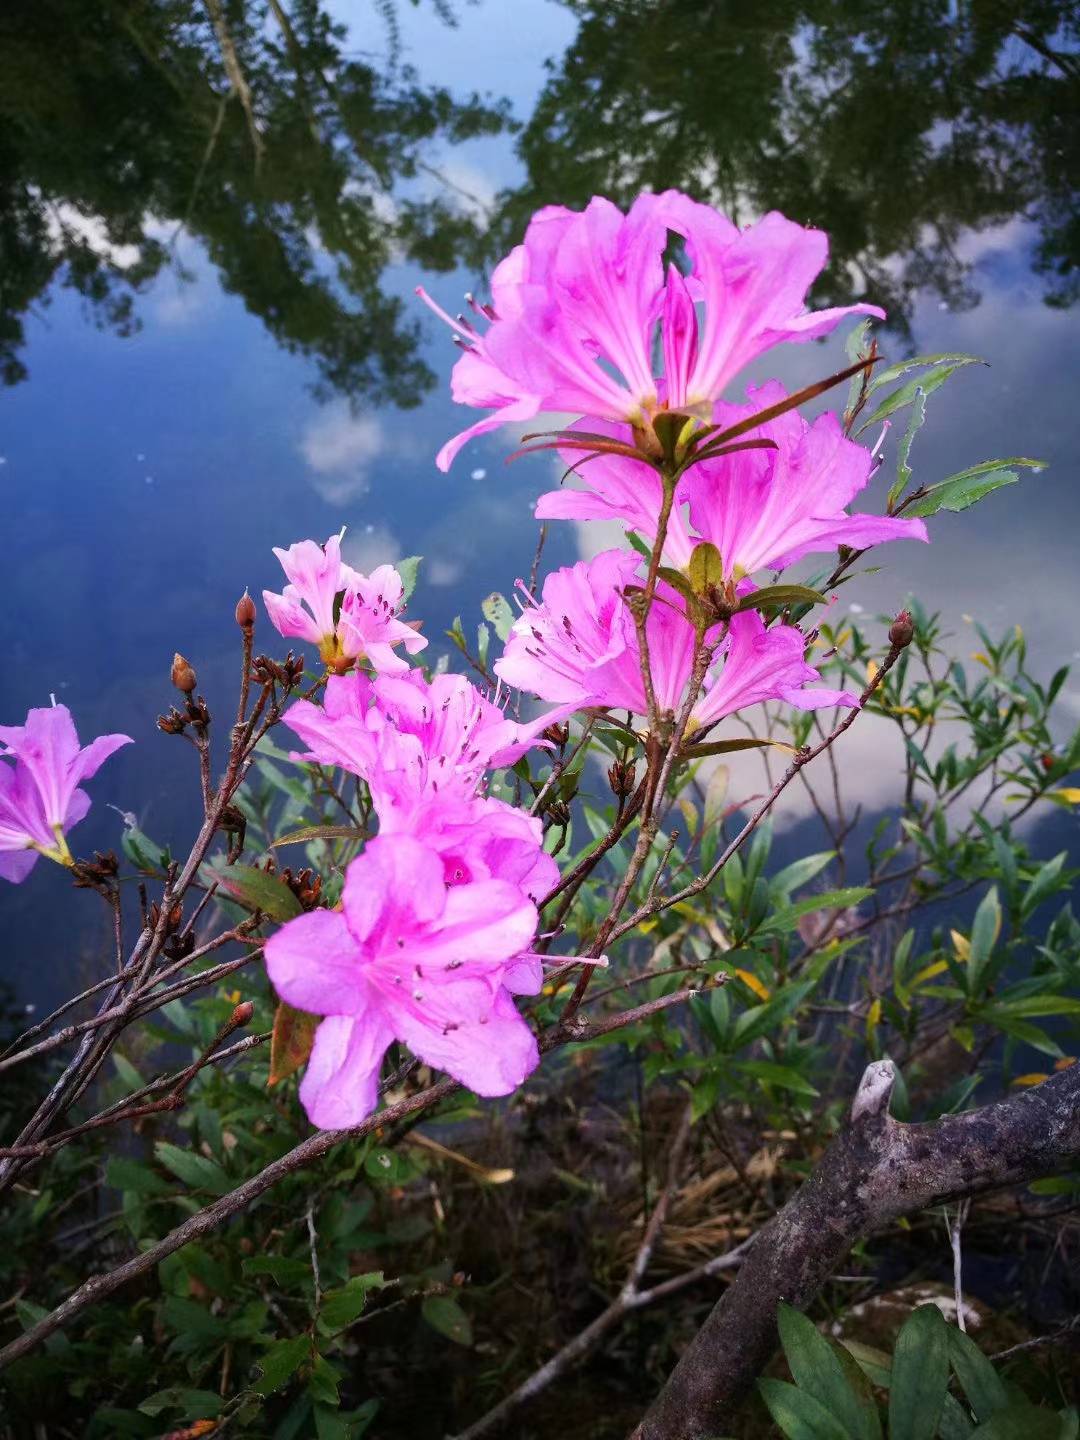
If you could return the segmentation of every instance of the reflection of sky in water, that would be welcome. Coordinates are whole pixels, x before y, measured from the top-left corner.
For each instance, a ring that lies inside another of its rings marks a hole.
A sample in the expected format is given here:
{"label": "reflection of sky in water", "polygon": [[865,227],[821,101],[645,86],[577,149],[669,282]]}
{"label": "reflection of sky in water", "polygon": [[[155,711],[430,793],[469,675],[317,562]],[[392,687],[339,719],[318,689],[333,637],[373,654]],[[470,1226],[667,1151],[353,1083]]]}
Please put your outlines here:
{"label": "reflection of sky in water", "polygon": [[[134,810],[150,834],[180,844],[196,813],[194,755],[155,730],[155,716],[170,704],[169,665],[174,648],[191,658],[212,708],[224,716],[234,702],[238,647],[231,611],[243,589],[281,588],[271,546],[348,527],[346,552],[360,568],[415,553],[426,557],[413,607],[435,645],[457,612],[474,622],[482,596],[527,573],[535,543],[531,501],[552,482],[552,461],[539,457],[505,466],[510,436],[487,437],[463,453],[449,478],[433,468],[438,443],[466,422],[443,386],[409,414],[317,404],[308,391],[313,367],[283,352],[237,298],[223,293],[208,262],[193,252],[191,284],[166,273],[138,303],[145,329],[124,341],[88,326],[65,292],[29,324],[29,382],[3,394],[0,482],[8,540],[2,695],[5,720],[55,695],[72,707],[83,738],[124,728],[139,742],[113,759],[92,787],[96,804],[77,834],[79,852],[117,845],[121,820],[105,802]],[[1026,261],[1024,227],[1018,222],[968,240],[983,303],[956,315],[931,302],[916,310],[913,332],[920,352],[969,351],[987,358],[990,369],[968,369],[935,397],[913,453],[916,478],[932,481],[986,458],[1016,454],[1046,458],[1050,469],[990,498],[973,514],[932,520],[932,546],[896,545],[883,554],[884,569],[846,591],[867,612],[896,608],[909,589],[946,614],[960,655],[973,649],[962,614],[975,615],[993,631],[1018,622],[1030,633],[1035,673],[1046,673],[1078,650],[1076,555],[1080,421],[1076,411],[1077,325],[1075,313],[1047,309]],[[405,49],[425,80],[499,90],[525,115],[542,82],[544,57],[561,53],[573,34],[568,11],[547,3],[515,4],[513,48],[482,7],[462,9],[460,29],[432,34],[432,19],[403,8]],[[1,891],[6,973],[17,979],[36,966],[84,958],[68,929],[95,911],[92,897],[71,897],[65,876],[43,861],[26,884]],[[477,193],[515,180],[511,139],[477,141],[433,157],[454,182]],[[824,346],[789,347],[749,374],[803,384],[844,363],[839,338]],[[444,380],[456,355],[440,325],[425,316],[429,361]],[[587,543],[568,526],[552,528],[545,563],[567,563]],[[874,780],[883,769],[868,735],[848,749],[848,766]],[[467,278],[435,276],[426,283],[451,309]],[[420,273],[401,265],[387,273],[387,284],[409,298]],[[1073,684],[1062,703],[1080,714],[1080,688]],[[276,638],[261,619],[258,643],[273,651]]]}

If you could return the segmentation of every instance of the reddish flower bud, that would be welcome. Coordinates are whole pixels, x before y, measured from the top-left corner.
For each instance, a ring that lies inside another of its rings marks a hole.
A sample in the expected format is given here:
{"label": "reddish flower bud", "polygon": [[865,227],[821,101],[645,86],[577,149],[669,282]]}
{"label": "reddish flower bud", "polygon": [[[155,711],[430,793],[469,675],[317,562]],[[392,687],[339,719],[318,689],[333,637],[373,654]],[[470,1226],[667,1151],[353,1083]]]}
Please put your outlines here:
{"label": "reddish flower bud", "polygon": [[244,594],[238,602],[235,611],[236,622],[241,628],[249,630],[253,628],[256,617],[256,606],[246,589]]}
{"label": "reddish flower bud", "polygon": [[237,1004],[230,1018],[230,1027],[237,1028],[249,1024],[254,1012],[254,1006],[252,1002],[247,1001]]}
{"label": "reddish flower bud", "polygon": [[901,649],[906,647],[910,644],[914,634],[914,628],[911,615],[907,610],[902,610],[896,617],[888,633],[890,644],[896,649]]}
{"label": "reddish flower bud", "polygon": [[188,660],[176,651],[172,664],[171,677],[173,685],[182,692],[189,695],[194,691],[197,683],[196,673]]}

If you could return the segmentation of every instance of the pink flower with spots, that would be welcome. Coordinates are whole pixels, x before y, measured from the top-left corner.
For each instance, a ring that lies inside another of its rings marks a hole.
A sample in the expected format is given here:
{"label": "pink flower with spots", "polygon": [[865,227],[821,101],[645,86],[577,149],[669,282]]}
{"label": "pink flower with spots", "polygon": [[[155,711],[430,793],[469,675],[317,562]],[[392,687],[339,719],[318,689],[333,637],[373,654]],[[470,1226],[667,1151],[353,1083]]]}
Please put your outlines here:
{"label": "pink flower with spots", "polygon": [[[647,707],[636,628],[622,594],[628,584],[642,585],[640,557],[616,549],[547,576],[540,603],[531,602],[516,622],[494,671],[506,682],[544,699],[647,714]],[[691,729],[700,729],[739,709],[768,700],[780,700],[802,709],[859,704],[853,693],[806,686],[821,676],[804,658],[805,638],[795,626],[766,626],[755,610],[735,614],[723,639],[717,626],[706,635],[707,642],[720,644],[691,717]],[[646,624],[653,689],[659,709],[677,711],[683,702],[692,673],[695,643],[693,628],[685,616],[682,597],[660,581]]]}
{"label": "pink flower with spots", "polygon": [[0,726],[0,763],[0,783],[0,876],[16,884],[24,879],[41,855],[68,866],[72,861],[65,834],[86,815],[91,799],[79,785],[93,776],[108,757],[132,740],[122,733],[102,736],[81,748],[70,711],[63,705],[30,709],[22,726]]}
{"label": "pink flower with spots", "polygon": [[416,670],[401,676],[378,676],[374,681],[358,673],[329,678],[322,706],[305,701],[295,702],[283,718],[308,748],[300,758],[345,768],[367,780],[383,829],[413,830],[427,806],[447,797],[470,799],[477,795],[487,770],[510,764],[539,742],[540,732],[566,711],[552,712],[524,724],[511,720],[462,676],[436,675],[429,681]]}
{"label": "pink flower with spots", "polygon": [[[799,226],[774,211],[743,231],[715,210],[674,191],[641,195],[625,215],[608,200],[596,196],[581,213],[553,205],[534,214],[523,241],[494,270],[491,305],[473,305],[474,319],[449,317],[420,289],[419,295],[453,328],[465,352],[454,368],[452,388],[455,401],[492,412],[444,445],[436,461],[445,471],[466,441],[506,423],[526,422],[543,412],[568,412],[594,420],[647,424],[659,409],[672,408],[709,419],[726,386],[749,362],[780,341],[806,341],[829,332],[848,314],[884,314],[866,303],[808,313],[804,297],[828,258],[825,234]],[[670,230],[684,237],[690,272],[685,277],[672,265],[665,274],[662,259]],[[655,378],[651,360],[658,328],[664,375]]]}
{"label": "pink flower with spots", "polygon": [[267,968],[278,995],[292,1006],[323,1016],[299,1094],[311,1121],[322,1129],[356,1125],[375,1109],[382,1056],[393,1039],[401,1041],[426,1063],[446,1072],[482,1096],[503,1096],[518,1087],[539,1062],[536,1038],[513,1004],[506,982],[508,972],[534,939],[537,909],[518,884],[499,878],[480,878],[446,886],[443,856],[418,838],[389,834],[375,839],[347,869],[341,911],[316,911],[290,920],[266,944]]}
{"label": "pink flower with spots", "polygon": [[[776,449],[742,450],[696,463],[681,476],[665,541],[665,562],[684,569],[696,544],[705,539],[718,547],[727,576],[738,577],[764,570],[782,570],[804,556],[845,545],[861,549],[896,539],[929,539],[922,520],[848,513],[846,508],[869,481],[873,468],[872,452],[844,436],[837,416],[828,412],[810,423],[793,410],[751,431],[751,437],[770,440]],[[536,507],[537,519],[616,520],[653,543],[662,499],[661,477],[646,462],[604,453],[575,472],[580,489],[563,488],[541,495]],[[785,389],[776,381],[748,390],[747,404],[715,406],[715,423],[727,428],[787,398]],[[605,425],[602,432],[626,443],[631,438],[629,427]]]}
{"label": "pink flower with spots", "polygon": [[403,673],[410,667],[393,649],[399,645],[411,655],[427,647],[427,640],[398,618],[404,607],[403,581],[392,565],[379,566],[367,577],[341,560],[341,536],[331,536],[323,547],[310,540],[295,543],[287,549],[273,549],[289,581],[282,593],[262,592],[269,617],[279,633],[315,644],[324,663],[338,672],[348,670],[359,658],[367,658],[378,673]]}

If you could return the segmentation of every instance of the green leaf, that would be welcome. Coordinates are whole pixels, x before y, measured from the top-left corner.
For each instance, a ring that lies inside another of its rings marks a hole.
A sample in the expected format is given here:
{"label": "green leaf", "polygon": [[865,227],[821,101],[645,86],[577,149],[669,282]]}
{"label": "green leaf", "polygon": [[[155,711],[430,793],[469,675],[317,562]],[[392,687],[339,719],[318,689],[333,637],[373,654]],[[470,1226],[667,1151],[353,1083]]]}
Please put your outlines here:
{"label": "green leaf", "polygon": [[268,1275],[282,1288],[292,1288],[304,1285],[311,1275],[311,1265],[309,1260],[288,1257],[260,1255],[243,1259],[242,1272],[246,1277]]}
{"label": "green leaf", "polygon": [[499,639],[505,643],[509,636],[515,617],[513,608],[504,596],[498,592],[492,592],[483,600],[481,607],[484,617],[491,625]]}
{"label": "green leaf", "polygon": [[437,1331],[454,1342],[466,1346],[471,1346],[473,1342],[473,1334],[471,1324],[468,1317],[456,1300],[449,1296],[431,1296],[424,1300],[421,1310],[422,1318]]}
{"label": "green leaf", "polygon": [[785,896],[807,883],[825,868],[834,859],[836,852],[831,850],[807,856],[790,864],[779,871],[770,879],[770,884],[774,891]]}
{"label": "green leaf", "polygon": [[1019,477],[1016,471],[1007,469],[995,469],[977,479],[970,477],[966,473],[957,475],[928,488],[926,494],[905,507],[903,513],[907,517],[929,517],[943,510],[959,513],[994,491],[1017,481]]}
{"label": "green leaf", "polygon": [[803,1076],[795,1069],[772,1061],[757,1059],[734,1062],[734,1068],[755,1078],[797,1094],[813,1097],[818,1096],[820,1092]]}
{"label": "green leaf", "polygon": [[217,1162],[192,1150],[185,1150],[168,1142],[160,1141],[154,1145],[155,1154],[160,1163],[185,1184],[194,1189],[205,1190],[220,1197],[233,1188],[233,1182]]}
{"label": "green leaf", "polygon": [[369,838],[369,832],[361,827],[346,825],[320,824],[297,828],[269,842],[272,848],[327,839],[362,840]]}
{"label": "green leaf", "polygon": [[308,1387],[308,1392],[315,1403],[337,1407],[339,1403],[338,1389],[342,1374],[322,1356],[318,1355],[315,1359]]}
{"label": "green leaf", "polygon": [[934,1440],[947,1391],[949,1367],[948,1330],[940,1311],[935,1305],[923,1305],[914,1311],[901,1329],[894,1350],[889,1405],[889,1440]]}
{"label": "green leaf", "polygon": [[143,1414],[153,1417],[169,1410],[180,1410],[185,1419],[200,1419],[217,1417],[224,1403],[221,1397],[213,1392],[176,1386],[172,1386],[155,1393],[139,1404],[138,1409]]}
{"label": "green leaf", "polygon": [[842,1345],[852,1357],[873,1385],[885,1389],[889,1388],[891,1381],[891,1357],[882,1351],[857,1341],[845,1340]]}
{"label": "green leaf", "polygon": [[880,1432],[876,1411],[872,1407],[872,1418],[867,1415],[866,1407],[850,1386],[837,1351],[809,1319],[791,1306],[780,1304],[778,1314],[778,1326],[782,1345],[793,1378],[802,1393],[810,1395],[824,1406],[853,1440],[879,1440]]}
{"label": "green leaf", "polygon": [[121,1157],[110,1157],[106,1167],[106,1183],[116,1189],[137,1194],[154,1195],[168,1194],[172,1188],[169,1183],[147,1166],[132,1160]]}
{"label": "green leaf", "polygon": [[767,586],[754,591],[742,598],[736,608],[740,611],[770,607],[784,607],[795,604],[813,604],[825,602],[826,597],[818,591],[805,586],[794,584],[779,584],[772,586]]}
{"label": "green leaf", "polygon": [[808,1393],[786,1382],[770,1379],[762,1379],[757,1382],[757,1388],[773,1419],[787,1440],[853,1440],[849,1433],[821,1402]]}
{"label": "green leaf", "polygon": [[926,402],[925,392],[920,388],[917,392],[910,419],[899,448],[897,466],[897,478],[888,493],[888,505],[890,509],[903,493],[911,477],[912,472],[909,462],[910,453],[915,435],[925,422]]}
{"label": "green leaf", "polygon": [[170,857],[167,847],[162,847],[136,827],[125,825],[121,837],[121,847],[126,857],[141,871],[155,875],[163,871],[170,861]]}
{"label": "green leaf", "polygon": [[[860,427],[859,434],[914,402],[920,390],[926,398],[942,385],[957,370],[971,364],[986,364],[975,356],[948,356],[938,363],[934,363],[921,374],[908,381],[883,400]],[[872,382],[870,388],[871,394],[889,383],[889,371],[885,371]]]}
{"label": "green leaf", "polygon": [[873,894],[873,888],[862,886],[853,886],[820,893],[795,902],[776,911],[760,927],[760,932],[784,931],[794,929],[802,916],[826,909],[846,908],[856,905]]}
{"label": "green leaf", "polygon": [[966,1409],[951,1393],[947,1392],[938,1428],[938,1440],[969,1440],[975,1427]]}
{"label": "green leaf", "polygon": [[940,354],[916,356],[896,363],[875,373],[868,388],[871,393],[886,387],[914,370],[940,366],[946,364],[958,366],[971,363],[981,364],[986,363],[978,357],[963,353],[940,353]]}
{"label": "green leaf", "polygon": [[723,581],[723,562],[719,550],[709,542],[700,542],[693,549],[687,567],[687,571],[691,585],[697,594],[704,595],[710,587],[719,586]]}
{"label": "green leaf", "polygon": [[977,1419],[984,1422],[1008,1405],[1008,1399],[1004,1385],[990,1362],[968,1335],[956,1328],[950,1327],[948,1334],[950,1363]]}
{"label": "green leaf", "polygon": [[748,737],[728,740],[706,742],[686,747],[681,752],[685,758],[700,758],[708,756],[761,748],[779,748],[789,752],[793,751],[794,747],[783,742]]}
{"label": "green leaf", "polygon": [[259,1358],[258,1363],[261,1377],[254,1387],[259,1394],[267,1396],[282,1386],[312,1354],[312,1342],[309,1335],[301,1335],[277,1341]]}
{"label": "green leaf", "polygon": [[364,1310],[368,1294],[372,1291],[383,1288],[385,1284],[383,1271],[353,1276],[343,1287],[327,1292],[323,1295],[319,1315],[319,1328],[326,1334],[336,1333],[354,1322]]}
{"label": "green leaf", "polygon": [[970,1440],[1061,1440],[1063,1428],[1063,1417],[1052,1410],[1036,1407],[1026,1400],[1017,1400],[998,1412],[989,1420],[979,1425],[971,1434]]}
{"label": "green leaf", "polygon": [[647,559],[651,559],[651,546],[641,537],[632,531],[628,530],[624,532],[626,539],[633,549]]}
{"label": "green leaf", "polygon": [[226,866],[216,873],[220,885],[235,899],[251,911],[259,911],[278,922],[284,922],[302,913],[300,902],[290,889],[276,876],[254,867],[234,864]]}
{"label": "green leaf", "polygon": [[996,1022],[1018,1017],[1038,1017],[1056,1015],[1080,1015],[1080,998],[1053,994],[1024,996],[1013,1000],[1005,999],[996,1001],[992,1004],[980,1007],[977,1013],[980,1018],[992,1019]]}
{"label": "green leaf", "polygon": [[1002,914],[996,886],[992,886],[976,909],[970,940],[970,950],[967,966],[967,989],[969,996],[974,997],[980,993],[993,950],[1001,930]]}
{"label": "green leaf", "polygon": [[402,580],[403,592],[403,597],[407,602],[411,597],[417,582],[419,565],[422,561],[423,556],[410,556],[396,562],[394,566]]}

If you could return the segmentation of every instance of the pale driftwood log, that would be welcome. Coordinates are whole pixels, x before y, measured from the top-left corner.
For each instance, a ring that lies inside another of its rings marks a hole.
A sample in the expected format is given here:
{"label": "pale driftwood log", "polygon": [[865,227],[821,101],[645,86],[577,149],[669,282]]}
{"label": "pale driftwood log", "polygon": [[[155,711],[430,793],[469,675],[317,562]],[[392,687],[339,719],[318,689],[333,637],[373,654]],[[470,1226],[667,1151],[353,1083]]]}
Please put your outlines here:
{"label": "pale driftwood log", "polygon": [[863,1075],[849,1118],[799,1192],[755,1238],[734,1280],[685,1351],[661,1392],[630,1440],[701,1440],[730,1433],[732,1409],[770,1358],[777,1344],[776,1315],[780,1301],[805,1309],[858,1240],[893,1220],[941,1203],[1059,1173],[1080,1164],[1080,1063],[1029,1090],[978,1110],[924,1124],[902,1124],[887,1114],[895,1074],[890,1061],[871,1063]]}

